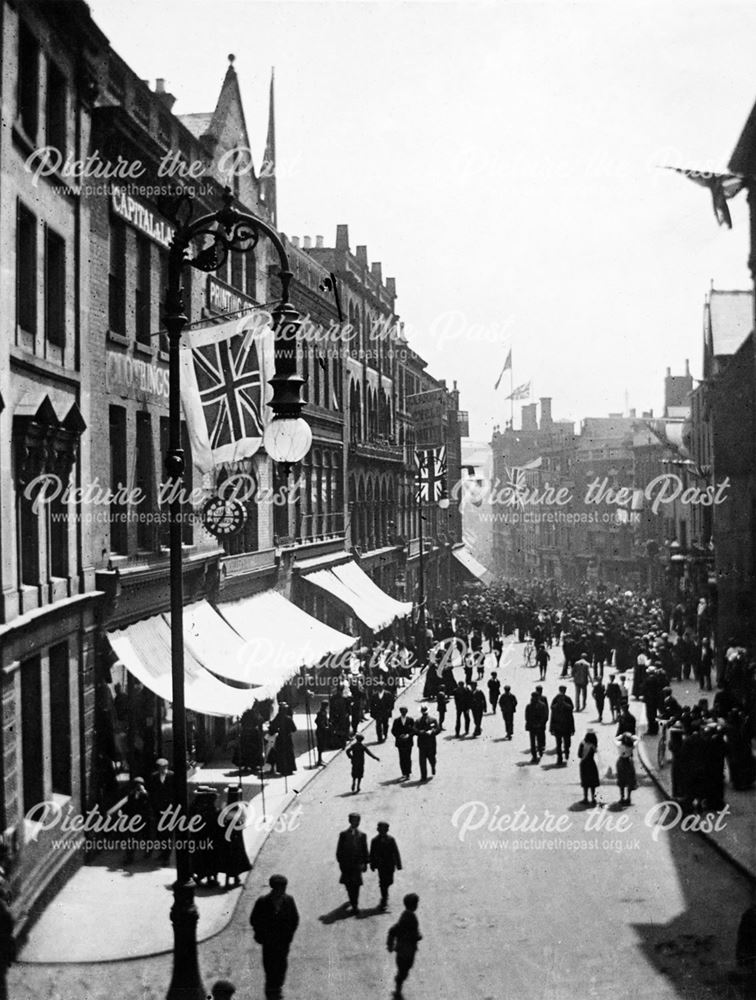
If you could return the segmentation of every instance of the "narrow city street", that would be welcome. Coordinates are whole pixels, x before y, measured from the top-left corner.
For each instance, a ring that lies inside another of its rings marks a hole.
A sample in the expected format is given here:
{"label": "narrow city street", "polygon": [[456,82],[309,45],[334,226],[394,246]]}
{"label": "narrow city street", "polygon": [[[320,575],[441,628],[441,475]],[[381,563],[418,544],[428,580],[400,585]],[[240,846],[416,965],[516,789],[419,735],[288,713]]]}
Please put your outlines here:
{"label": "narrow city street", "polygon": [[[750,898],[745,881],[693,832],[653,832],[644,819],[661,797],[638,763],[639,787],[629,808],[617,810],[617,785],[603,775],[615,761],[614,725],[597,725],[594,704],[575,715],[577,732],[568,766],[557,768],[550,735],[541,765],[532,765],[522,715],[538,670],[522,666],[522,645],[506,643],[500,676],[519,697],[513,741],[505,741],[502,716],[485,715],[481,738],[455,739],[453,708],[439,739],[438,776],[421,785],[415,761],[411,781],[401,783],[393,741],[375,748],[372,727],[366,739],[381,762],[367,761],[362,793],[350,794],[349,761],[341,754],[300,796],[301,815],[295,829],[272,834],[257,860],[230,926],[199,948],[202,972],[207,991],[216,978],[230,977],[242,998],[262,997],[261,963],[247,920],[253,903],[273,872],[285,873],[302,918],[291,952],[286,996],[313,1000],[389,997],[393,984],[393,959],[385,947],[387,930],[399,915],[404,892],[420,894],[419,921],[424,938],[404,994],[411,1000],[446,998],[564,1000],[575,997],[714,1000],[727,996],[737,923]],[[163,997],[169,979],[170,956],[155,959],[90,966],[16,966],[10,972],[10,995],[17,999]],[[397,876],[387,913],[378,912],[377,877],[368,871],[360,902],[365,911],[358,919],[348,914],[334,856],[337,837],[355,808],[370,839],[379,820],[389,821],[405,866]],[[599,737],[602,809],[586,812],[578,779],[577,744],[588,725],[594,725]],[[544,688],[549,701],[557,691],[560,655],[556,649]],[[420,711],[421,681],[401,698],[412,716]],[[518,829],[496,831],[497,820],[518,813]],[[600,829],[585,829],[600,816]],[[624,818],[623,832],[611,827]]]}

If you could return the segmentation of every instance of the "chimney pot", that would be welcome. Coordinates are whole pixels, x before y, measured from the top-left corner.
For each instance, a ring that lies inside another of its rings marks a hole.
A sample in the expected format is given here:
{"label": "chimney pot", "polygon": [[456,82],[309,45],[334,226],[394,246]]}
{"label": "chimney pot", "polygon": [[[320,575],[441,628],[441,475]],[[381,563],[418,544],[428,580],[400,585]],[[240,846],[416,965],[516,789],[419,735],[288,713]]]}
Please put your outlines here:
{"label": "chimney pot", "polygon": [[155,82],[155,94],[161,94],[165,93],[165,78],[157,78]]}
{"label": "chimney pot", "polygon": [[317,235],[316,238],[316,248],[320,249],[324,247],[324,237],[321,235]]}
{"label": "chimney pot", "polygon": [[303,237],[303,248],[306,250],[311,249],[312,245],[311,236],[307,235]]}
{"label": "chimney pot", "polygon": [[685,359],[685,374],[686,376],[690,376],[690,374],[689,359]]}
{"label": "chimney pot", "polygon": [[671,377],[671,367],[667,367],[666,372],[666,377]]}
{"label": "chimney pot", "polygon": [[299,248],[300,244],[300,238],[297,236],[293,236],[291,237],[291,241],[292,245],[296,248]]}

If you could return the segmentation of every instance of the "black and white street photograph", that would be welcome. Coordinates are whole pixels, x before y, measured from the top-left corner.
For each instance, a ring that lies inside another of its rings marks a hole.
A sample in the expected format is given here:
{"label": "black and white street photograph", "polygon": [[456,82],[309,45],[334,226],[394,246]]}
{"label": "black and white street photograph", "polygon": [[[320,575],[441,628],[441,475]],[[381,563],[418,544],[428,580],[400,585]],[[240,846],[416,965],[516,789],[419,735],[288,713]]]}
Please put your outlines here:
{"label": "black and white street photograph", "polygon": [[0,0],[0,1000],[756,1000],[756,5],[739,0]]}

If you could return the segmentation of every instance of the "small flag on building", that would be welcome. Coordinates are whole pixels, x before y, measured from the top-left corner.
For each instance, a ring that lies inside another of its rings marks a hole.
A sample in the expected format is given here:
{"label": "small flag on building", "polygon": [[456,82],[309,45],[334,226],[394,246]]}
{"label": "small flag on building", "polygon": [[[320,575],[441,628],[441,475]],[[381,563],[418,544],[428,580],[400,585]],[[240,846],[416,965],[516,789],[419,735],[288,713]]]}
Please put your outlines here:
{"label": "small flag on building", "polygon": [[498,390],[500,384],[503,377],[504,373],[512,368],[512,353],[511,348],[507,355],[504,365],[498,378],[493,389]]}
{"label": "small flag on building", "polygon": [[745,178],[732,174],[707,172],[668,166],[664,169],[669,169],[681,174],[700,186],[708,188],[711,193],[714,213],[718,223],[732,229],[732,220],[727,202],[741,191],[745,185]]}
{"label": "small flag on building", "polygon": [[220,466],[234,463],[253,456],[261,446],[263,431],[270,418],[266,404],[273,394],[267,380],[274,374],[274,354],[272,321],[269,312],[258,311],[220,324],[183,333],[181,350],[181,398],[191,445],[193,462],[201,472],[208,473]]}
{"label": "small flag on building", "polygon": [[517,387],[505,398],[517,401],[520,400],[528,399],[530,395],[531,384],[530,381]]}

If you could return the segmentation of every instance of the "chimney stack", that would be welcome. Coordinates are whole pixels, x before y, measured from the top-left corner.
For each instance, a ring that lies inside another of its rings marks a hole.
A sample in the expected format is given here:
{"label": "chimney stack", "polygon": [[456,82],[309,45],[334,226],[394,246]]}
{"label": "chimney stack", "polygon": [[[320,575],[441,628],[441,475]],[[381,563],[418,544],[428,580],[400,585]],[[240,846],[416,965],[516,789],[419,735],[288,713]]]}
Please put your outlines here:
{"label": "chimney stack", "polygon": [[355,255],[358,261],[363,267],[367,268],[368,266],[367,249],[366,245],[358,245],[355,251]]}
{"label": "chimney stack", "polygon": [[629,411],[629,415],[631,419],[635,419],[636,417],[636,409],[632,407]]}
{"label": "chimney stack", "polygon": [[336,238],[336,243],[335,250],[348,251],[349,249],[349,240],[348,225],[344,224],[337,225]]}
{"label": "chimney stack", "polygon": [[321,250],[324,246],[324,237],[321,235],[317,235],[316,238],[316,248]]}
{"label": "chimney stack", "polygon": [[382,264],[379,262],[374,262],[371,267],[371,272],[372,276],[376,279],[379,284],[382,284]]}
{"label": "chimney stack", "polygon": [[671,377],[671,367],[667,367],[666,372],[666,376],[667,378]]}
{"label": "chimney stack", "polygon": [[165,94],[165,78],[157,78],[155,82],[155,94]]}
{"label": "chimney stack", "polygon": [[294,247],[298,249],[300,245],[300,238],[297,236],[292,236],[291,238],[291,242]]}
{"label": "chimney stack", "polygon": [[688,377],[690,376],[690,372],[689,359],[685,359],[685,376]]}
{"label": "chimney stack", "polygon": [[521,412],[521,429],[524,431],[538,431],[537,416],[536,411],[537,407],[537,403],[530,403],[522,407]]}
{"label": "chimney stack", "polygon": [[552,397],[540,397],[541,413],[541,429],[547,429],[551,428],[553,424],[551,407],[552,403]]}
{"label": "chimney stack", "polygon": [[308,250],[312,248],[312,242],[311,237],[307,235],[303,237],[303,249]]}
{"label": "chimney stack", "polygon": [[386,289],[391,297],[394,298],[396,297],[396,285],[394,277],[387,277],[385,283]]}

